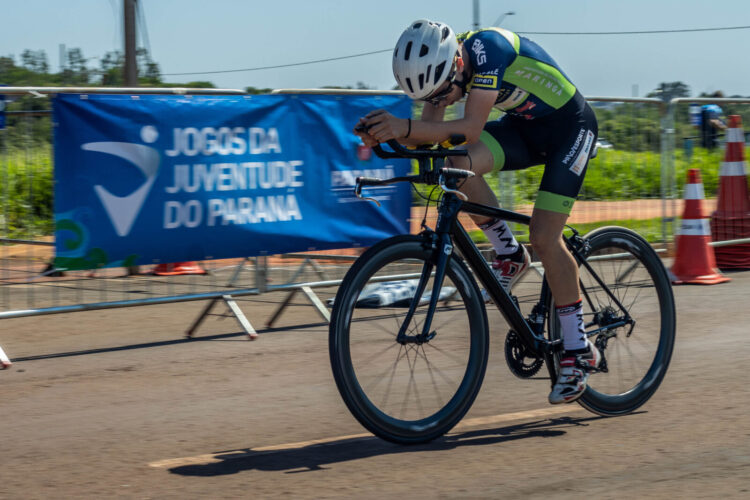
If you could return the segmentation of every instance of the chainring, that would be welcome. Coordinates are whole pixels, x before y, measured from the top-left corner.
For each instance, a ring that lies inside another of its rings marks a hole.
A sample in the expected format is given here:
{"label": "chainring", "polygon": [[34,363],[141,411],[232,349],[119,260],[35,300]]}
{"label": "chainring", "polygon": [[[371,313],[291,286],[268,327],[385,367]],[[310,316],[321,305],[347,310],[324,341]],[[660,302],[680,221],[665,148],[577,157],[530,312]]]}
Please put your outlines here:
{"label": "chainring", "polygon": [[532,377],[540,370],[543,365],[543,358],[538,357],[530,353],[515,331],[510,330],[507,335],[505,341],[505,355],[507,364],[511,372],[516,376],[520,378],[525,379]]}

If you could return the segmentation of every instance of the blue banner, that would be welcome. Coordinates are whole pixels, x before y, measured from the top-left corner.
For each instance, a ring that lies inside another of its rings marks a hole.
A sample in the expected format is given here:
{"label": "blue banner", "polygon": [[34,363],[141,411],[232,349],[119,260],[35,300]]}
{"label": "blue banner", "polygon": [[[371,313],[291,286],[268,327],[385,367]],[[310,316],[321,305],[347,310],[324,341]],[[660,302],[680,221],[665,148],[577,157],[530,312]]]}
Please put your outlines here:
{"label": "blue banner", "polygon": [[353,196],[354,180],[360,175],[383,178],[406,174],[411,168],[406,160],[380,160],[350,132],[359,118],[374,108],[383,108],[399,116],[410,116],[411,102],[404,96],[278,95],[244,96],[139,96],[59,94],[53,101],[55,166],[56,265],[61,268],[76,269],[225,258],[370,245],[386,237],[409,232],[411,195],[408,183],[369,190],[369,195],[381,201],[381,208]]}
{"label": "blue banner", "polygon": [[0,130],[4,129],[6,125],[6,116],[5,112],[6,108],[6,102],[5,95],[0,94]]}

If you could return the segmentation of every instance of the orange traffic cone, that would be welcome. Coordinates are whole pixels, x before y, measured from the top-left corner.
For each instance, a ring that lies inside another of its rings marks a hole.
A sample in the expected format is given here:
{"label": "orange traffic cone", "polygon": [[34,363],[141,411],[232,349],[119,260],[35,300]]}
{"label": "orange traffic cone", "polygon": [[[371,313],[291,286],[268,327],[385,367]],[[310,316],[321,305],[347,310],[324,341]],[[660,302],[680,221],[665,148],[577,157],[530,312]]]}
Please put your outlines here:
{"label": "orange traffic cone", "polygon": [[716,284],[731,280],[720,274],[717,269],[713,250],[708,244],[710,240],[710,232],[708,220],[704,216],[702,206],[704,192],[699,169],[689,169],[685,189],[685,203],[684,212],[681,224],[676,240],[677,246],[675,260],[671,270],[673,284]]}
{"label": "orange traffic cone", "polygon": [[[729,118],[729,127],[726,134],[727,140],[725,159],[721,166],[717,210],[712,214],[711,221],[712,237],[713,241],[739,240],[750,238],[750,198],[748,198],[748,191],[744,153],[744,136],[740,116],[732,114]],[[722,269],[750,269],[750,244],[734,244],[729,246],[723,246],[715,248],[715,254],[717,266]]]}
{"label": "orange traffic cone", "polygon": [[10,360],[0,346],[0,370],[8,368],[13,365],[12,364]]}
{"label": "orange traffic cone", "polygon": [[206,271],[193,261],[189,262],[170,263],[164,264],[159,264],[153,269],[153,274],[161,276],[190,275],[199,275],[206,274]]}
{"label": "orange traffic cone", "polygon": [[725,161],[721,163],[720,180],[716,211],[713,215],[718,218],[735,217],[745,217],[750,211],[750,200],[748,196],[748,190],[744,154],[745,140],[740,115],[730,115],[726,136],[726,142]]}

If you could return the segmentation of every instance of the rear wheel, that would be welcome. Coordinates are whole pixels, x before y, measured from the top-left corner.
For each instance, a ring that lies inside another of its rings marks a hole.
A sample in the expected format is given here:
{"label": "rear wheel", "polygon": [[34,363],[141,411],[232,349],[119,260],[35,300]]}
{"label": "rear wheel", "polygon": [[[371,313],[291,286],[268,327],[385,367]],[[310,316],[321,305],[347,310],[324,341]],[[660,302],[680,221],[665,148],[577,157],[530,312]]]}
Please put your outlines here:
{"label": "rear wheel", "polygon": [[[487,363],[489,338],[486,313],[479,289],[466,266],[455,256],[450,258],[438,305],[427,337],[420,337],[433,287],[433,250],[420,236],[399,236],[384,241],[370,249],[358,259],[347,274],[335,298],[330,325],[329,348],[334,377],[341,395],[350,411],[364,427],[383,439],[404,444],[411,444],[429,441],[448,432],[468,411],[481,387]],[[419,305],[406,326],[407,342],[397,337],[413,300],[419,300]],[[421,298],[415,299],[422,274],[429,278]]]}
{"label": "rear wheel", "polygon": [[[661,260],[651,246],[636,233],[624,228],[607,227],[596,230],[585,237],[590,248],[584,256],[587,262],[617,300],[611,297],[585,266],[579,267],[584,307],[584,320],[590,340],[596,344],[604,354],[607,371],[590,375],[587,389],[578,400],[581,405],[595,413],[603,415],[618,415],[630,413],[642,405],[654,394],[664,377],[671,359],[675,338],[675,307],[670,280]],[[561,339],[560,322],[553,314],[550,319],[550,339]],[[553,374],[555,380],[560,355],[556,353]],[[633,319],[631,323],[621,324],[627,318]]]}

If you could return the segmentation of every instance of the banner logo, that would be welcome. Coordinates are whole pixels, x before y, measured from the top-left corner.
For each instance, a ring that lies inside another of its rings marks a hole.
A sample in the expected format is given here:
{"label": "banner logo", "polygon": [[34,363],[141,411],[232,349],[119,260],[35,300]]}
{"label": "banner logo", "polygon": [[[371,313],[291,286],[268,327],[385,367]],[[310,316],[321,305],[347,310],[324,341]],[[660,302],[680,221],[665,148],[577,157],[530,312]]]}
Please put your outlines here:
{"label": "banner logo", "polygon": [[[112,194],[103,185],[95,185],[94,190],[102,203],[118,235],[123,237],[128,235],[158,174],[160,159],[158,151],[148,146],[133,143],[115,142],[96,142],[83,144],[81,148],[86,151],[92,151],[112,155],[124,159],[137,167],[146,178],[145,182],[137,189],[130,194],[122,197]],[[158,137],[158,133],[154,127],[146,126],[141,131],[142,138],[148,142],[154,142]]]}
{"label": "banner logo", "polygon": [[364,144],[360,144],[357,148],[357,156],[360,161],[369,161],[372,156],[372,149]]}

